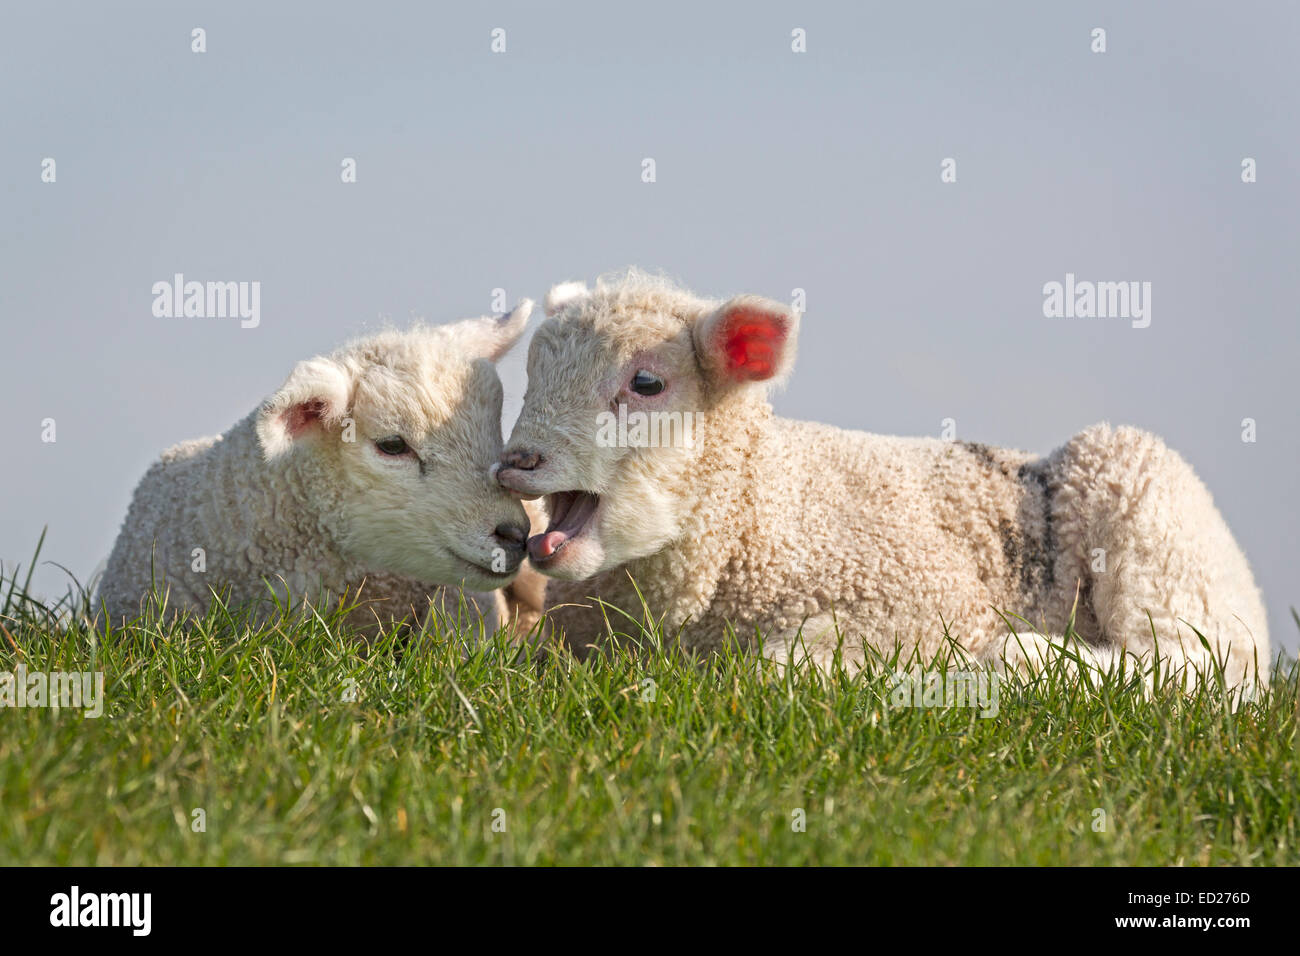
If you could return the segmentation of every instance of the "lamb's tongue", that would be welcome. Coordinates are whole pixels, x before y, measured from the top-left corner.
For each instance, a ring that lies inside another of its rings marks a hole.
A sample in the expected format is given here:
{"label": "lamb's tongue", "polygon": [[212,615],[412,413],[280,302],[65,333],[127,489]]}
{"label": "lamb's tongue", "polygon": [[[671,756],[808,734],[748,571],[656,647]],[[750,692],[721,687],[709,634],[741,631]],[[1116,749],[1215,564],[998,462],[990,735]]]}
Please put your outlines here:
{"label": "lamb's tongue", "polygon": [[568,493],[564,499],[557,503],[556,513],[557,517],[546,531],[528,539],[528,551],[533,560],[544,560],[554,555],[574,535],[580,533],[596,508],[597,500],[593,494],[579,493]]}
{"label": "lamb's tongue", "polygon": [[550,530],[541,534],[535,535],[528,540],[528,553],[535,560],[540,560],[548,558],[554,554],[569,537],[567,532],[560,530]]}

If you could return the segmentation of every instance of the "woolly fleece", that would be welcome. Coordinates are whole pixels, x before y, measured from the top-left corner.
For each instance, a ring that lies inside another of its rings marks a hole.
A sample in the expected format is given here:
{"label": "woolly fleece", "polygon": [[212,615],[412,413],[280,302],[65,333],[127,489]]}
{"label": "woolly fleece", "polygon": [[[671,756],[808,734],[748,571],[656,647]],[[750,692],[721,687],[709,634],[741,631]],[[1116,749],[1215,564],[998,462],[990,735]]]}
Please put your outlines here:
{"label": "woolly fleece", "polygon": [[[887,653],[897,644],[928,659],[944,646],[944,623],[968,654],[1006,667],[1049,659],[1072,611],[1090,661],[1106,665],[1122,648],[1151,662],[1155,634],[1163,664],[1207,669],[1206,653],[1188,623],[1205,634],[1231,685],[1266,680],[1270,661],[1265,609],[1248,565],[1206,488],[1183,459],[1155,436],[1132,427],[1091,426],[1045,457],[980,444],[876,435],[774,417],[766,392],[792,368],[800,316],[779,302],[744,295],[723,303],[697,297],[661,278],[633,271],[601,279],[591,292],[579,282],[557,286],[530,347],[525,405],[503,456],[498,480],[525,498],[576,489],[599,494],[599,508],[579,535],[537,567],[548,575],[548,618],[580,652],[605,640],[607,629],[594,597],[641,617],[642,602],[691,648],[716,649],[729,632],[780,661],[804,656],[827,666],[842,635],[845,664],[861,664],[865,644]],[[594,439],[597,417],[621,404],[632,410],[688,411],[704,417],[696,447],[609,448]],[[628,385],[642,368],[666,382],[660,395],[637,395]],[[1020,616],[1017,642],[1001,613]]]}
{"label": "woolly fleece", "polygon": [[[486,593],[509,583],[522,558],[522,539],[511,545],[493,535],[498,526],[512,523],[525,533],[529,522],[520,504],[501,491],[488,474],[501,449],[501,386],[492,363],[520,336],[532,306],[526,300],[508,316],[379,333],[298,365],[282,388],[224,435],[184,442],[166,451],[141,480],[99,585],[98,596],[115,623],[136,616],[156,583],[169,608],[202,614],[216,591],[234,605],[260,604],[260,617],[270,612],[272,590],[284,601],[327,604],[345,593],[364,602],[351,617],[367,633],[383,621],[421,618],[433,604],[454,615],[463,607],[461,585],[475,626],[481,613],[490,634],[504,608],[500,593]],[[396,457],[380,453],[375,442],[399,435],[410,448]]]}

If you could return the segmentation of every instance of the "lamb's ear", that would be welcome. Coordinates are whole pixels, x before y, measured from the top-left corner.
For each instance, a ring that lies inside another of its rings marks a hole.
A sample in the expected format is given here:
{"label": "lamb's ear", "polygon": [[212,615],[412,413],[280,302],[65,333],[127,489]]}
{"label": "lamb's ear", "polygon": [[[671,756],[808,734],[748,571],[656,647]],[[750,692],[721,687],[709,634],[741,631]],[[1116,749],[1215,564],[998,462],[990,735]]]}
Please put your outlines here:
{"label": "lamb's ear", "polygon": [[699,319],[694,330],[694,341],[703,369],[719,382],[740,385],[750,383],[779,381],[789,373],[794,363],[799,314],[783,303],[753,295],[740,295]]}
{"label": "lamb's ear", "polygon": [[585,283],[581,281],[570,281],[555,285],[546,295],[544,303],[545,314],[549,317],[553,317],[570,304],[586,297],[590,294]]}
{"label": "lamb's ear", "polygon": [[279,390],[264,402],[257,417],[256,431],[264,456],[269,460],[288,452],[300,441],[317,437],[326,429],[340,422],[347,415],[352,385],[351,375],[341,366],[329,358],[313,358],[299,363]]}
{"label": "lamb's ear", "polygon": [[447,327],[467,354],[475,358],[486,358],[493,362],[499,361],[523,334],[534,305],[530,299],[524,299],[519,302],[512,311],[498,318],[488,317],[462,320]]}

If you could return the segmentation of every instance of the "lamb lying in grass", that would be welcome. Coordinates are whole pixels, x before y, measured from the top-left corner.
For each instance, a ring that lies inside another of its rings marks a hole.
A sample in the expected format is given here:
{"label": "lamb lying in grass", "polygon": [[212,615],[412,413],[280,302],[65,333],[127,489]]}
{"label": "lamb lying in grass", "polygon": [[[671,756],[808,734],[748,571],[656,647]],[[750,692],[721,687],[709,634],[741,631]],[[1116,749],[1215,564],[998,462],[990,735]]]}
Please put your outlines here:
{"label": "lamb lying in grass", "polygon": [[99,586],[99,596],[114,623],[137,616],[156,581],[170,608],[203,612],[216,592],[236,606],[262,601],[264,613],[272,608],[271,587],[282,602],[305,599],[319,606],[346,593],[364,603],[352,616],[362,627],[386,620],[420,619],[434,601],[458,613],[462,596],[483,616],[489,634],[497,627],[501,598],[489,593],[510,583],[522,561],[529,523],[523,507],[494,483],[488,473],[501,451],[502,388],[493,364],[521,335],[533,304],[525,300],[507,317],[474,319],[443,326],[386,331],[298,364],[282,387],[257,410],[221,436],[185,442],[165,452],[140,482]]}
{"label": "lamb lying in grass", "polygon": [[[1052,658],[1071,615],[1088,662],[1106,664],[1122,649],[1152,662],[1156,634],[1162,664],[1212,670],[1194,626],[1206,637],[1230,684],[1267,680],[1269,645],[1264,607],[1246,561],[1205,487],[1182,459],[1155,437],[1133,428],[1089,427],[1046,458],[984,445],[881,436],[773,417],[766,395],[792,368],[800,317],[781,303],[746,294],[724,302],[706,300],[634,270],[588,289],[574,282],[554,288],[530,348],[526,401],[497,471],[500,484],[526,498],[545,495],[551,526],[528,541],[532,564],[549,576],[548,617],[578,650],[603,639],[607,627],[592,595],[640,618],[642,602],[691,648],[716,648],[731,626],[742,641],[762,635],[764,654],[782,661],[803,656],[828,664],[842,635],[845,664],[860,666],[867,645],[888,654],[897,646],[929,660],[944,644],[943,621],[969,655],[1002,664],[1039,666]],[[686,419],[695,425],[692,442],[670,433]]]}

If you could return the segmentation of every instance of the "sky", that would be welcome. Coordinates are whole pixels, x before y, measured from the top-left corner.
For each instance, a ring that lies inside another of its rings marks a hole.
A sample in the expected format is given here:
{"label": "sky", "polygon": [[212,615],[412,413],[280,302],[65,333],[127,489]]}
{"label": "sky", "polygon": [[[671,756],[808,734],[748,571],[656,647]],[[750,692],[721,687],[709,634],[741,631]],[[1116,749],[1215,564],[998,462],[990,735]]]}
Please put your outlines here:
{"label": "sky", "polygon": [[[1300,424],[1296,275],[1300,202],[1300,6],[1278,3],[998,3],[465,4],[224,3],[6,4],[0,16],[0,421],[0,563],[26,563],[46,527],[43,557],[84,579],[107,557],[136,483],[158,453],[180,440],[223,432],[278,387],[294,363],[389,322],[444,321],[492,312],[494,290],[539,300],[553,283],[634,265],[669,274],[704,296],[753,292],[788,301],[801,289],[806,303],[794,376],[773,402],[780,414],[885,434],[955,437],[1046,453],[1094,421],[1135,424],[1161,435],[1197,469],[1244,548],[1266,597],[1274,646],[1297,650]],[[194,281],[260,282],[260,320],[155,316],[153,286],[179,273]],[[1044,285],[1074,281],[1135,282],[1150,291],[1146,318],[1046,316]],[[502,363],[508,428],[524,389],[524,346]],[[41,564],[35,590],[61,594],[66,572]],[[356,182],[343,182],[344,160],[355,160]]]}

